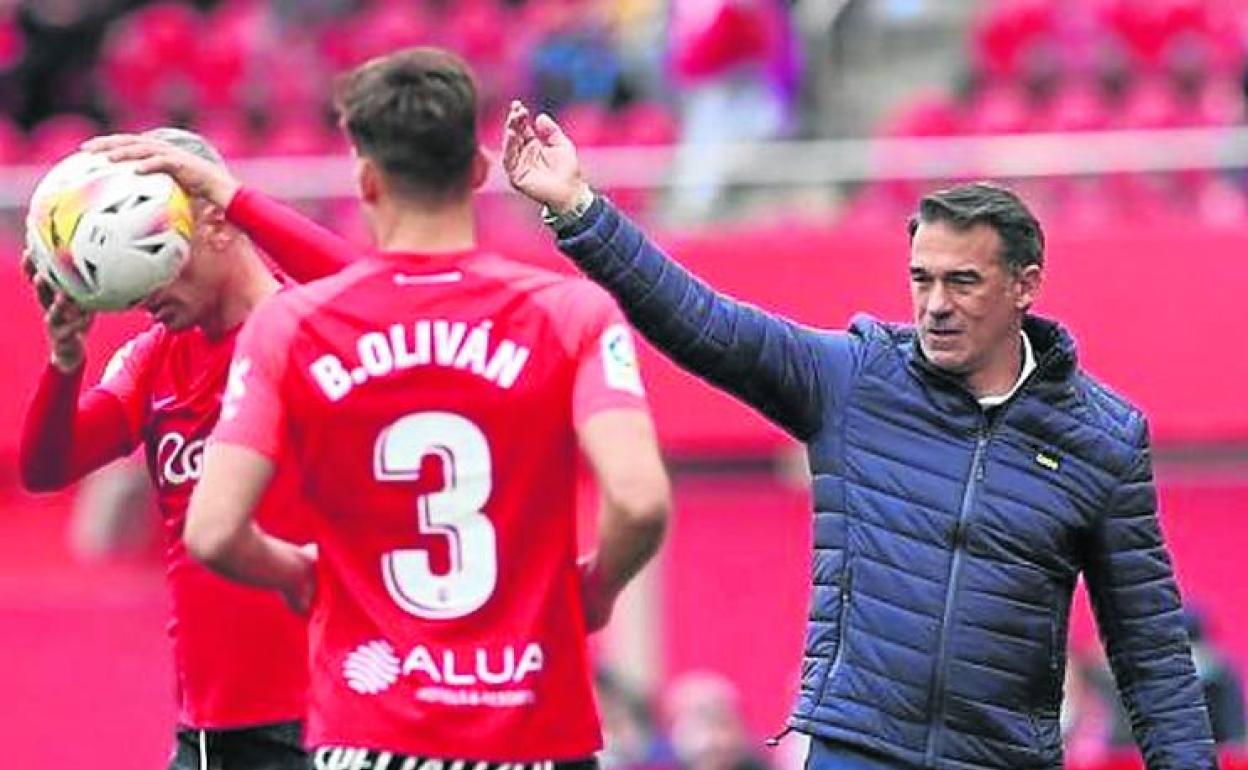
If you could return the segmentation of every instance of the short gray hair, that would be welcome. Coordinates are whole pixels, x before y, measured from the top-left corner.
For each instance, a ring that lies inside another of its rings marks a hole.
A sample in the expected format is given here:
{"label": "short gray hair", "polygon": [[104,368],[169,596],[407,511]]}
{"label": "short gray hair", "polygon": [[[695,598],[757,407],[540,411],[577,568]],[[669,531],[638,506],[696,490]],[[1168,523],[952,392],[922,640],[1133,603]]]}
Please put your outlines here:
{"label": "short gray hair", "polygon": [[144,132],[143,136],[163,141],[221,166],[225,166],[225,160],[219,151],[205,138],[199,134],[185,129],[173,127],[161,127]]}

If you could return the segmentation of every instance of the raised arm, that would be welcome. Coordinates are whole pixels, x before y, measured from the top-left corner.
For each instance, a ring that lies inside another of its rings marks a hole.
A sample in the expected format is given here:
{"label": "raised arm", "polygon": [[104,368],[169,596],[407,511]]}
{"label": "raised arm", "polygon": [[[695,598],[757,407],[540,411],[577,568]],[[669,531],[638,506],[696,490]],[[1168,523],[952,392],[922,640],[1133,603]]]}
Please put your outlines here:
{"label": "raised arm", "polygon": [[32,492],[52,491],[64,487],[107,463],[128,453],[138,441],[131,434],[122,403],[111,394],[96,388],[81,394],[85,357],[85,335],[91,323],[91,316],[32,273],[34,265],[24,258],[24,268],[31,281],[44,312],[45,327],[49,342],[49,362],[42,373],[34,396],[25,414],[20,438],[19,469],[22,486]]}
{"label": "raised arm", "polygon": [[155,136],[121,134],[96,138],[84,144],[84,150],[103,153],[114,162],[135,162],[137,170],[143,173],[167,173],[190,195],[223,210],[228,221],[240,229],[286,273],[296,281],[305,282],[335,273],[355,258],[359,251],[344,239],[287,206],[243,186],[224,165],[159,138],[167,135],[159,133]]}
{"label": "raised arm", "polygon": [[[522,104],[514,102],[506,127],[504,162],[511,183],[519,192],[544,205],[559,234],[559,247],[591,277],[613,294],[637,329],[678,364],[749,403],[793,435],[805,440],[818,430],[823,412],[824,389],[821,380],[821,347],[819,334],[714,291],[664,254],[606,200],[592,194],[583,180],[574,146],[552,119],[543,114],[533,121]],[[848,359],[848,345],[840,345],[826,351]],[[830,363],[847,368],[848,361]]]}
{"label": "raised arm", "polygon": [[1188,640],[1181,618],[1181,600],[1159,524],[1146,424],[1140,417],[1136,442],[1136,460],[1120,480],[1109,507],[1091,535],[1086,566],[1086,581],[1108,657],[1136,739],[1149,770],[1211,770],[1218,767],[1201,685],[1195,673]]}

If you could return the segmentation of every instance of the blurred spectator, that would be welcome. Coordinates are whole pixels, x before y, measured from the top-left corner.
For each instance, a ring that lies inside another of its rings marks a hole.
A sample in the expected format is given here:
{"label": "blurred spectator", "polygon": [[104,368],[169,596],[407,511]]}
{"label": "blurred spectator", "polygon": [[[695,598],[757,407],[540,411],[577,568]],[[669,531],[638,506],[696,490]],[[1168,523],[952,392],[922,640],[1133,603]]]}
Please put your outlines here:
{"label": "blurred spectator", "polygon": [[669,31],[671,60],[685,111],[676,173],[688,189],[680,202],[685,215],[698,220],[712,214],[720,200],[726,169],[722,143],[756,141],[777,137],[784,131],[796,86],[792,78],[779,77],[792,71],[786,65],[794,59],[793,33],[787,9],[779,0],[673,0]]}
{"label": "blurred spectator", "polygon": [[740,708],[740,696],[734,685],[721,675],[709,672],[691,672],[681,676],[673,682],[667,693],[666,706],[672,743],[683,770],[765,770],[768,766],[752,752]]}
{"label": "blurred spectator", "polygon": [[125,4],[119,0],[25,0],[18,4],[12,20],[21,36],[20,41],[11,41],[9,46],[20,48],[19,57],[4,74],[0,89],[9,103],[3,105],[6,112],[28,127],[55,113],[69,111],[96,113],[98,109],[91,83],[90,75],[107,23]]}
{"label": "blurred spectator", "polygon": [[594,682],[604,736],[604,748],[598,757],[603,770],[677,770],[678,764],[669,741],[663,736],[655,722],[649,705],[645,699],[609,670],[601,667],[596,670]]}
{"label": "blurred spectator", "polygon": [[[1246,736],[1246,728],[1242,680],[1235,667],[1206,636],[1204,620],[1200,613],[1190,608],[1185,608],[1183,620],[1191,641],[1192,656],[1197,674],[1203,686],[1215,742],[1221,745],[1243,743]],[[1097,665],[1087,667],[1088,680],[1109,707],[1112,717],[1108,739],[1112,747],[1131,746],[1133,741],[1129,719],[1115,690],[1112,675],[1102,656]]]}
{"label": "blurred spectator", "polygon": [[71,548],[78,557],[88,560],[142,554],[158,557],[154,549],[157,545],[156,531],[159,518],[144,459],[140,454],[105,467],[86,477],[79,486],[74,502],[70,533]]}
{"label": "blurred spectator", "polygon": [[1193,661],[1200,679],[1203,684],[1215,741],[1220,744],[1234,743],[1239,744],[1244,742],[1246,729],[1242,680],[1235,666],[1207,639],[1204,620],[1199,612],[1189,608],[1185,613],[1185,622],[1192,645]]}
{"label": "blurred spectator", "polygon": [[559,17],[548,34],[537,41],[528,58],[533,99],[543,111],[558,113],[564,106],[587,103],[605,105],[614,101],[623,84],[622,67],[605,26],[592,16],[570,12]]}
{"label": "blurred spectator", "polygon": [[1095,652],[1072,650],[1064,685],[1064,699],[1061,709],[1061,730],[1066,760],[1077,766],[1092,766],[1104,760],[1110,748],[1110,739],[1115,719],[1114,706],[1105,700],[1099,673],[1106,665],[1098,645]]}

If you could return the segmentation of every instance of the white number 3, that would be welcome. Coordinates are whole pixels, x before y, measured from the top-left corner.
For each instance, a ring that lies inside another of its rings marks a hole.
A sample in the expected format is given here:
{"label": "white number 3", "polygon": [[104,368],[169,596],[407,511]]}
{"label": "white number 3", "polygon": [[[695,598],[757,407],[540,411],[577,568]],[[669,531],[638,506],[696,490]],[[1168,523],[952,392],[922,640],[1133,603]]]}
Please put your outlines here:
{"label": "white number 3", "polygon": [[445,412],[430,412],[405,415],[381,431],[374,446],[374,477],[381,482],[410,482],[419,479],[422,460],[430,454],[441,459],[444,481],[443,488],[418,497],[418,531],[445,535],[449,543],[450,567],[446,575],[434,575],[427,550],[416,548],[390,551],[382,557],[382,572],[387,590],[395,602],[406,611],[421,618],[446,619],[461,617],[479,609],[493,593],[497,580],[497,552],[494,526],[482,512],[491,492],[491,456],[486,436],[475,424],[461,416]]}

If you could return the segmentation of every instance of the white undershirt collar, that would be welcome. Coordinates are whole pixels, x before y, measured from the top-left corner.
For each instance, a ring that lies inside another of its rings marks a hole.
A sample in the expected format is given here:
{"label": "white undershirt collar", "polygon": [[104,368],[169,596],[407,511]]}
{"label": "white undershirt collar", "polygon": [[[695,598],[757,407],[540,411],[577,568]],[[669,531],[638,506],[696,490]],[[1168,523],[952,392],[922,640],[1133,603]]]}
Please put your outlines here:
{"label": "white undershirt collar", "polygon": [[987,396],[977,399],[981,407],[985,409],[999,406],[1009,400],[1019,389],[1035,369],[1037,365],[1032,345],[1026,333],[1020,330],[1023,343],[1023,365],[1020,373],[1013,385],[1006,393],[999,395]]}

